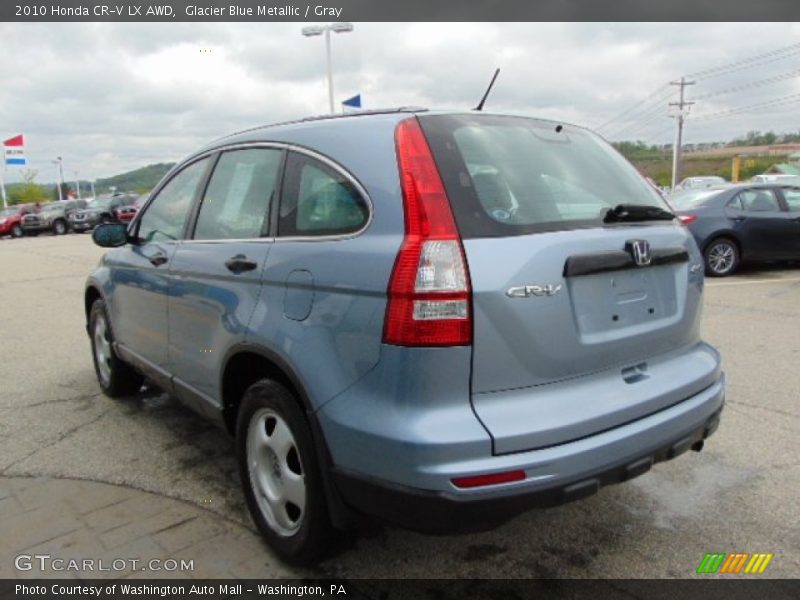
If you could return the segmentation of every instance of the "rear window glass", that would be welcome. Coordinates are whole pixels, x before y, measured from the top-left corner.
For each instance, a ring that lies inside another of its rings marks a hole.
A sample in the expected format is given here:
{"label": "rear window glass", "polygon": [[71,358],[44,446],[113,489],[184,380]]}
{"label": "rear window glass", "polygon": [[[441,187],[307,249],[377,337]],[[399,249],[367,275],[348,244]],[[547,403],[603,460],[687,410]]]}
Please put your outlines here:
{"label": "rear window glass", "polygon": [[664,201],[624,158],[597,136],[577,127],[517,117],[502,117],[486,115],[431,115],[419,117],[446,187],[462,236],[467,237],[509,236],[536,232],[600,226],[607,210],[621,204],[653,206],[669,210]]}

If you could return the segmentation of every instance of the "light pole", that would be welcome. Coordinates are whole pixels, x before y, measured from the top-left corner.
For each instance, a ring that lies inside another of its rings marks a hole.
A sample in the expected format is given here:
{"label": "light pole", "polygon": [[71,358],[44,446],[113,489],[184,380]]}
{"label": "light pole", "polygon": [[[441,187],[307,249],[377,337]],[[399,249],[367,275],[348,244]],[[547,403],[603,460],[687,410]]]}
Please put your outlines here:
{"label": "light pole", "polygon": [[58,180],[57,184],[59,201],[63,200],[62,190],[64,182],[63,173],[63,160],[61,156],[57,156],[55,160],[51,161],[58,166]]}
{"label": "light pole", "polygon": [[80,183],[78,175],[79,175],[78,171],[74,171],[75,177],[76,189],[77,199],[81,199]]}
{"label": "light pole", "polygon": [[332,23],[324,25],[315,25],[302,28],[302,34],[307,37],[311,37],[325,34],[327,65],[327,73],[329,93],[329,99],[330,113],[334,114],[335,110],[334,101],[334,87],[332,73],[331,47],[330,36],[331,30],[335,33],[340,33],[351,32],[354,28],[352,23]]}

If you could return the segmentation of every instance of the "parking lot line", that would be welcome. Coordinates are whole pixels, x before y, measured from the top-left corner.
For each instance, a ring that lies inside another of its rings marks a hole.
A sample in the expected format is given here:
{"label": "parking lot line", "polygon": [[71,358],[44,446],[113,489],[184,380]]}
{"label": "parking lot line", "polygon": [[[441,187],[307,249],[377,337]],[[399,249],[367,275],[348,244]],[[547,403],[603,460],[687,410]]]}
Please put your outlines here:
{"label": "parking lot line", "polygon": [[708,282],[706,286],[713,287],[731,286],[740,285],[753,285],[758,284],[781,283],[785,283],[800,282],[800,278],[788,278],[786,279],[768,279],[748,281],[712,282]]}

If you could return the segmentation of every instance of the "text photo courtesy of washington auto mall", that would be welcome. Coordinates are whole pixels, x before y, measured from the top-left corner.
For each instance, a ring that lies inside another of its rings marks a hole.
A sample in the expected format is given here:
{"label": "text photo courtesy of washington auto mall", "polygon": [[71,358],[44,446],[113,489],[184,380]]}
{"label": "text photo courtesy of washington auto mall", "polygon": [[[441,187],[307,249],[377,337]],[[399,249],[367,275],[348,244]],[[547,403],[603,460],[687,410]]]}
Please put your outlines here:
{"label": "text photo courtesy of washington auto mall", "polygon": [[452,598],[471,597],[799,597],[800,553],[800,28],[798,10],[775,0],[760,22],[729,22],[724,13],[628,16],[612,3],[607,23],[573,14],[543,23],[527,12],[463,22],[412,3],[402,21],[395,7],[381,23],[375,6],[186,2],[122,7],[124,14],[94,12],[97,2],[3,5],[0,26],[0,193],[0,598],[68,596]]}

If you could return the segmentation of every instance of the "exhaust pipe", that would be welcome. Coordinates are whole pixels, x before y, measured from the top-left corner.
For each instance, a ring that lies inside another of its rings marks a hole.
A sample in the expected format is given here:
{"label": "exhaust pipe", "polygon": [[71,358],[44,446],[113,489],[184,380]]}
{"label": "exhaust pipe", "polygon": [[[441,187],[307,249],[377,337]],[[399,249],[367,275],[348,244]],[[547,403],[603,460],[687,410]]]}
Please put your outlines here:
{"label": "exhaust pipe", "polygon": [[691,446],[691,450],[696,451],[694,452],[699,452],[703,449],[704,445],[704,440],[700,440],[696,442]]}

